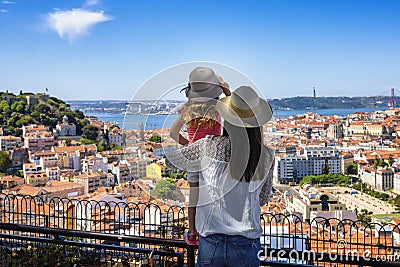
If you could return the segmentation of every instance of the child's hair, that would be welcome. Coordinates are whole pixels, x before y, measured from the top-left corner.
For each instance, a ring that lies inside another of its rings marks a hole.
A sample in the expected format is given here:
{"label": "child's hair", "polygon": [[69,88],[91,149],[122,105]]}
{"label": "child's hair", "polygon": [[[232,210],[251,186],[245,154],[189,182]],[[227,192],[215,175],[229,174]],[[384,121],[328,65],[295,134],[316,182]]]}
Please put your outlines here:
{"label": "child's hair", "polygon": [[208,101],[203,102],[199,102],[190,100],[185,103],[182,107],[181,111],[182,115],[182,121],[187,127],[194,128],[205,126],[208,128],[212,128],[218,120],[219,116],[217,115],[219,114],[215,106],[217,100],[213,99]]}

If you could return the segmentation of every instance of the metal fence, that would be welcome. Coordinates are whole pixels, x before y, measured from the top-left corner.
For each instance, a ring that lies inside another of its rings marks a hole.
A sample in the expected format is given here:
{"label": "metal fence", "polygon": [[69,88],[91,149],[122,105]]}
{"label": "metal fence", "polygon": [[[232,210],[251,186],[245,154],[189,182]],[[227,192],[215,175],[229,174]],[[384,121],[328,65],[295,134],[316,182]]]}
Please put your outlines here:
{"label": "metal fence", "polygon": [[[188,246],[182,239],[183,233],[187,226],[187,209],[179,206],[158,205],[150,203],[106,202],[102,201],[54,198],[46,202],[40,197],[24,197],[9,195],[0,198],[0,266],[75,266],[112,266],[117,263],[121,266],[194,266],[196,246]],[[400,266],[400,226],[393,224],[368,223],[360,221],[316,218],[309,222],[304,222],[298,216],[266,213],[261,215],[263,234],[261,238],[262,249],[259,254],[262,266],[289,266],[296,265],[339,266],[351,265],[364,266]]]}

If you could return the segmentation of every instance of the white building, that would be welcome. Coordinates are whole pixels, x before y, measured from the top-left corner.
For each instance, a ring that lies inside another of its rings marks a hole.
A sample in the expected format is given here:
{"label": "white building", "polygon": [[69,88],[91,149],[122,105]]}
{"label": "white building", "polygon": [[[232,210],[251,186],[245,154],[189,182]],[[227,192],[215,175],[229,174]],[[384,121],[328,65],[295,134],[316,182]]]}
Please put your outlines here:
{"label": "white building", "polygon": [[75,124],[71,123],[68,122],[68,117],[65,115],[63,118],[63,122],[59,124],[56,125],[56,129],[54,131],[54,135],[59,136],[76,136],[76,128]]}
{"label": "white building", "polygon": [[97,171],[101,171],[107,173],[108,171],[108,160],[107,158],[100,155],[95,155],[97,156],[90,156],[83,160],[82,161],[82,171],[86,173],[94,172]]}
{"label": "white building", "polygon": [[124,143],[124,136],[122,131],[119,127],[115,127],[111,129],[108,134],[109,143],[112,144],[112,143],[118,146],[122,146]]}
{"label": "white building", "polygon": [[60,168],[57,166],[53,167],[48,167],[44,170],[46,170],[46,174],[49,180],[55,180],[59,181],[60,179]]}
{"label": "white building", "polygon": [[372,187],[381,191],[385,191],[390,189],[394,187],[396,191],[395,184],[395,182],[398,183],[398,181],[396,181],[394,172],[392,168],[384,168],[378,167],[378,169],[376,170],[371,168],[365,167],[359,169],[359,176],[363,182],[368,184]]}
{"label": "white building", "polygon": [[322,190],[305,185],[299,191],[300,197],[293,196],[292,202],[289,199],[287,209],[290,213],[294,214],[298,213],[302,214],[301,218],[302,217],[304,221],[310,221],[312,212],[323,211],[327,211],[346,210],[345,204],[340,203],[337,197],[330,193]]}

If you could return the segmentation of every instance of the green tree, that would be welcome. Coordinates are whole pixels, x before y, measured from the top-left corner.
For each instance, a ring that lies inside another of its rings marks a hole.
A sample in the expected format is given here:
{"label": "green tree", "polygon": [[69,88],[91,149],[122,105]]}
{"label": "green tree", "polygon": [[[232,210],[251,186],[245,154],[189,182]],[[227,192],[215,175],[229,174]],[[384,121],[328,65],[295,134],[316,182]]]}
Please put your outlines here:
{"label": "green tree", "polygon": [[149,138],[150,143],[151,142],[161,143],[161,136],[157,134],[153,135]]}
{"label": "green tree", "polygon": [[348,174],[352,174],[354,175],[358,174],[358,167],[356,163],[354,163],[350,165],[347,170]]}
{"label": "green tree", "polygon": [[92,140],[96,140],[98,137],[99,133],[99,129],[96,127],[92,125],[87,125],[89,126],[85,126],[82,130],[82,137],[88,139]]}
{"label": "green tree", "polygon": [[393,154],[392,156],[390,153],[388,160],[389,167],[390,165],[391,167],[394,162]]}
{"label": "green tree", "polygon": [[165,179],[163,179],[156,183],[155,190],[156,197],[160,199],[170,198],[173,190],[175,189],[175,185],[169,181]]}
{"label": "green tree", "polygon": [[69,137],[65,138],[64,143],[65,141],[65,146],[70,146],[71,144],[71,138],[67,138]]}
{"label": "green tree", "polygon": [[0,151],[0,172],[4,172],[11,167],[12,163],[10,156],[7,152],[3,151]]}
{"label": "green tree", "polygon": [[314,175],[306,176],[301,180],[300,185],[301,186],[305,184],[309,184],[313,185],[318,184],[329,184],[348,185],[352,183],[351,177],[345,176],[338,174],[333,174],[329,173],[329,174]]}
{"label": "green tree", "polygon": [[107,144],[105,140],[101,140],[98,144],[97,142],[97,151],[100,152],[104,151],[109,150],[109,146]]}

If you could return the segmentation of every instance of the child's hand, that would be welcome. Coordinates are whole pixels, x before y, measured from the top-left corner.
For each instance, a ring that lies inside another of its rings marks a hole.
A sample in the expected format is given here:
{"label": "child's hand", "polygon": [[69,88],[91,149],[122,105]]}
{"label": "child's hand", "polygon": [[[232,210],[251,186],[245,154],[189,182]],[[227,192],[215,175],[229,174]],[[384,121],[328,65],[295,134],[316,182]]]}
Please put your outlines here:
{"label": "child's hand", "polygon": [[230,96],[231,95],[231,91],[229,89],[229,84],[224,81],[222,82],[220,82],[220,87],[222,88],[223,92],[226,96]]}

